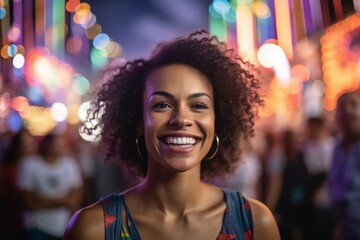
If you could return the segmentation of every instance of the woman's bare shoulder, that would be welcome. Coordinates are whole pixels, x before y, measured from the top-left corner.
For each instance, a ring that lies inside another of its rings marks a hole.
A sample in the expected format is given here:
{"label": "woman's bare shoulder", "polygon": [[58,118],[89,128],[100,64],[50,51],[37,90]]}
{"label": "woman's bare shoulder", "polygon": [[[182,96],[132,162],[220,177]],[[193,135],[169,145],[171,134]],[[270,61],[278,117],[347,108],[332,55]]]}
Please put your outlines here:
{"label": "woman's bare shoulder", "polygon": [[273,215],[267,206],[266,206],[262,203],[261,202],[254,199],[249,198],[248,201],[249,201],[253,217],[254,223],[254,239],[257,240],[261,239],[262,240],[270,239],[273,240],[280,240],[280,236],[277,224]]}
{"label": "woman's bare shoulder", "polygon": [[73,215],[68,224],[64,234],[64,240],[105,240],[105,232],[104,215],[102,207],[98,202],[94,204],[89,206],[81,209]]}

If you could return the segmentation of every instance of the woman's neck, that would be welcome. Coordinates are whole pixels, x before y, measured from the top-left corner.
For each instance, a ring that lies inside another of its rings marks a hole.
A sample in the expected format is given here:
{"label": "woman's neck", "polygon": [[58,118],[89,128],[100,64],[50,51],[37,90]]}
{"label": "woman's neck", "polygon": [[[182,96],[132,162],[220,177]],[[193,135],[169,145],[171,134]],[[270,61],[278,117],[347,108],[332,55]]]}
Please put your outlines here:
{"label": "woman's neck", "polygon": [[145,199],[148,204],[166,214],[179,214],[181,215],[193,210],[204,200],[203,198],[205,194],[202,194],[207,185],[200,180],[200,172],[196,172],[195,169],[190,170],[192,171],[170,174],[162,174],[159,172],[155,172],[149,171],[147,176],[144,181],[134,188],[133,190],[139,194]]}

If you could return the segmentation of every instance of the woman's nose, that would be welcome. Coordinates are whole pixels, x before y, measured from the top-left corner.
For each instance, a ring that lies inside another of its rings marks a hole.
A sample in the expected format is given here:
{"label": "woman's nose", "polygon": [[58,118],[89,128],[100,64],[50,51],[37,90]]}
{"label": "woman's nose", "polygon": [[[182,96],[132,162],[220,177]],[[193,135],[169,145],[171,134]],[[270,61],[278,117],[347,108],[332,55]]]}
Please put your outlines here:
{"label": "woman's nose", "polygon": [[174,111],[169,121],[169,125],[173,127],[177,127],[180,128],[193,125],[192,124],[192,118],[188,112],[184,109],[179,109],[175,111]]}

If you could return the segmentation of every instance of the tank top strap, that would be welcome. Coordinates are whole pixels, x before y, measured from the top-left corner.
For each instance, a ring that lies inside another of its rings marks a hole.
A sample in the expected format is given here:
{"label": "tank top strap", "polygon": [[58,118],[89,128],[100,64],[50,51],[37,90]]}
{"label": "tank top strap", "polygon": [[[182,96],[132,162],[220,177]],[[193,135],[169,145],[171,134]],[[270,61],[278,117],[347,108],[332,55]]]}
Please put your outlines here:
{"label": "tank top strap", "polygon": [[117,194],[113,193],[101,199],[99,202],[103,208],[104,213],[105,231],[105,240],[120,239],[119,236],[121,228],[122,214],[122,202],[121,197]]}
{"label": "tank top strap", "polygon": [[[107,196],[100,200],[100,204],[102,205],[104,213],[105,227],[105,240],[115,240],[113,239],[121,240],[129,240],[133,239],[136,240],[141,239],[135,225],[129,209],[124,200],[124,193],[116,194],[114,193]],[[123,210],[124,208],[125,213],[128,224],[122,222],[123,218],[122,216]]]}
{"label": "tank top strap", "polygon": [[227,237],[232,237],[238,239],[248,240],[252,240],[254,236],[253,232],[254,228],[253,223],[253,219],[250,206],[248,200],[241,194],[243,193],[228,189],[223,189],[225,194],[227,207],[221,234],[226,234]]}

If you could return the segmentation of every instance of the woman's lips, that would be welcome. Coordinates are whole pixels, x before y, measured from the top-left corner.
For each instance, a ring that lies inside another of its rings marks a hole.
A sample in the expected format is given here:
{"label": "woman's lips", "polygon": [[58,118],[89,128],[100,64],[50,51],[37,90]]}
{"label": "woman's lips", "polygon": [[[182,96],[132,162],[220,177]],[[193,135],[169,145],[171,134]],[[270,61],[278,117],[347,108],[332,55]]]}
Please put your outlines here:
{"label": "woman's lips", "polygon": [[201,140],[201,139],[196,137],[190,136],[167,136],[162,138],[161,142],[163,146],[164,150],[177,153],[184,153],[191,152]]}

